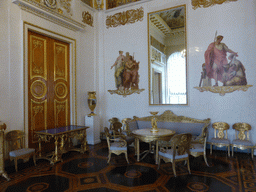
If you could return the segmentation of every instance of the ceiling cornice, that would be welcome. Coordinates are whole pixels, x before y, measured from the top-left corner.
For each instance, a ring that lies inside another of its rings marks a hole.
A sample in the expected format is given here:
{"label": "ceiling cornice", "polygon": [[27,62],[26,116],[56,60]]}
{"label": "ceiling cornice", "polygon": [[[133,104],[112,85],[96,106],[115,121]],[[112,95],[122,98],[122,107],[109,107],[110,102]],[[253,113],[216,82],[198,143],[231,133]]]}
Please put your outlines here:
{"label": "ceiling cornice", "polygon": [[80,31],[85,29],[85,25],[81,23],[76,21],[71,18],[57,12],[51,9],[46,6],[32,0],[12,0],[13,3],[18,5],[21,9],[25,11],[33,14],[38,16],[42,18],[50,21],[54,23],[64,27],[70,29],[74,31]]}

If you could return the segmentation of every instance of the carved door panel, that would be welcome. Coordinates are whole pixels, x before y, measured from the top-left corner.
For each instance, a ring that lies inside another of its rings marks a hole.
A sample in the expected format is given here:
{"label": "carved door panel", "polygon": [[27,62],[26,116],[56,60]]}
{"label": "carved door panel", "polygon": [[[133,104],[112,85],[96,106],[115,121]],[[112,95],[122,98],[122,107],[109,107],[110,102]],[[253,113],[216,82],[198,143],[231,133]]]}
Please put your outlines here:
{"label": "carved door panel", "polygon": [[[69,125],[70,121],[70,99],[69,66],[69,44],[29,31],[28,36],[28,110],[29,138],[29,147],[37,148],[37,138],[34,137],[34,131],[36,131]],[[48,149],[53,147],[47,146]]]}

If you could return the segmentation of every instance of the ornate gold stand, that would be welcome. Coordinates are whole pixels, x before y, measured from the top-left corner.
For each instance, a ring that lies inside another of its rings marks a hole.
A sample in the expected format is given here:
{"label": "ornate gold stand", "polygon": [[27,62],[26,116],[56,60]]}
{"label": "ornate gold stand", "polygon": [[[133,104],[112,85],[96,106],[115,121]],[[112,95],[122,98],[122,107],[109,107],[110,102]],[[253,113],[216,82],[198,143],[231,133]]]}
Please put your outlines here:
{"label": "ornate gold stand", "polygon": [[151,120],[151,123],[152,127],[150,131],[153,133],[155,133],[159,131],[157,125],[156,117],[155,116],[159,113],[157,112],[150,112],[151,116],[152,114],[153,116]]}

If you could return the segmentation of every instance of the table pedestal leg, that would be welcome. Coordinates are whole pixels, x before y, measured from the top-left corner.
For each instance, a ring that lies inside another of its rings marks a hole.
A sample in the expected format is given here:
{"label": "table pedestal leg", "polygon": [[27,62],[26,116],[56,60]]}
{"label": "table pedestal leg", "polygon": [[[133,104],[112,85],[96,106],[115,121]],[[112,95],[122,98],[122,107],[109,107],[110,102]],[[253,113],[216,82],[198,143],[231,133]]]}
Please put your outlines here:
{"label": "table pedestal leg", "polygon": [[58,149],[58,137],[55,137],[55,143],[54,141],[55,145],[55,150],[50,162],[51,164],[55,164],[56,162],[60,161],[60,156],[59,158],[60,155]]}
{"label": "table pedestal leg", "polygon": [[139,154],[140,156],[140,151],[139,140],[137,137],[135,140],[136,144],[137,158],[138,163],[140,159],[138,158],[140,158]]}
{"label": "table pedestal leg", "polygon": [[81,145],[81,151],[79,152],[83,153],[88,150],[87,141],[86,136],[87,138],[86,133],[86,131],[84,131],[81,135],[80,139]]}
{"label": "table pedestal leg", "polygon": [[159,146],[158,148],[159,144],[157,139],[156,143],[156,147],[155,152],[156,150],[155,159],[155,163],[158,164],[158,158]]}

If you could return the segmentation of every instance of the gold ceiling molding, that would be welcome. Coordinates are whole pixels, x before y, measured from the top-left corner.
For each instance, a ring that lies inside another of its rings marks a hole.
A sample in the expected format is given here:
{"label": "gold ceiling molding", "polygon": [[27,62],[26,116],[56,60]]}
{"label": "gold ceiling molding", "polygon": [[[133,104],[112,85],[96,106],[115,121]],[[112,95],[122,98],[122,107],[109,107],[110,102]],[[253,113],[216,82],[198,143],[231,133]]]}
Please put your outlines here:
{"label": "gold ceiling molding", "polygon": [[213,93],[219,93],[220,96],[223,96],[227,93],[231,93],[231,92],[243,90],[241,91],[247,91],[249,87],[252,87],[252,85],[243,85],[241,86],[215,86],[199,87],[194,87],[194,88],[199,90],[200,92],[209,91]]}
{"label": "gold ceiling molding", "polygon": [[91,14],[87,11],[83,11],[85,12],[82,12],[82,18],[83,18],[82,22],[87,24],[93,27],[93,18]]}
{"label": "gold ceiling molding", "polygon": [[125,25],[130,23],[134,23],[138,21],[143,21],[144,11],[143,7],[141,7],[137,9],[133,9],[122,12],[117,13],[112,16],[107,16],[106,23],[107,28],[112,27],[116,27],[121,25]]}
{"label": "gold ceiling molding", "polygon": [[238,1],[236,0],[191,0],[191,3],[193,7],[193,9],[202,8],[202,7],[205,8],[212,6],[216,4],[223,4],[223,3]]}
{"label": "gold ceiling molding", "polygon": [[72,14],[71,6],[70,2],[73,0],[20,0],[12,0],[12,3],[16,4],[23,10],[30,13],[59,25],[69,29],[74,30],[72,31],[84,30],[85,26],[85,25],[79,22],[78,22],[71,18]]}

